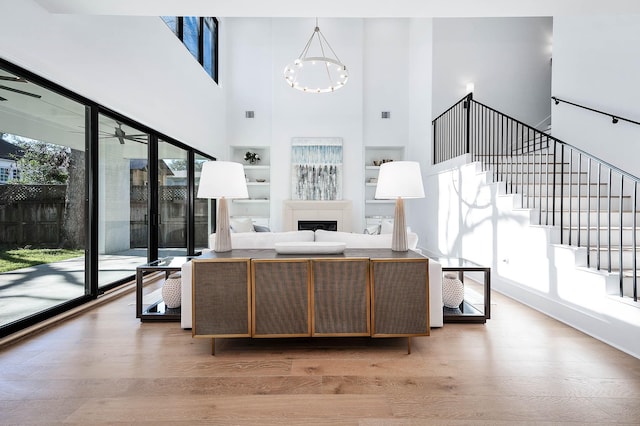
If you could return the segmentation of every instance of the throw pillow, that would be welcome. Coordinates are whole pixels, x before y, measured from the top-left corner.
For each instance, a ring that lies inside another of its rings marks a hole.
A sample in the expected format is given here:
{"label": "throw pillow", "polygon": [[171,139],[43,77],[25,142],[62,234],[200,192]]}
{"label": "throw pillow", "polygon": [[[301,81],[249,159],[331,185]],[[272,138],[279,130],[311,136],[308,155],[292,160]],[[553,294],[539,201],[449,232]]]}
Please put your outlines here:
{"label": "throw pillow", "polygon": [[389,234],[393,232],[393,220],[389,219],[385,219],[381,221],[380,234]]}
{"label": "throw pillow", "polygon": [[367,227],[366,227],[364,231],[364,234],[372,235],[376,235],[380,233],[380,226],[378,225],[372,225]]}
{"label": "throw pillow", "polygon": [[255,231],[251,218],[230,218],[230,224],[232,231],[236,233],[253,232]]}

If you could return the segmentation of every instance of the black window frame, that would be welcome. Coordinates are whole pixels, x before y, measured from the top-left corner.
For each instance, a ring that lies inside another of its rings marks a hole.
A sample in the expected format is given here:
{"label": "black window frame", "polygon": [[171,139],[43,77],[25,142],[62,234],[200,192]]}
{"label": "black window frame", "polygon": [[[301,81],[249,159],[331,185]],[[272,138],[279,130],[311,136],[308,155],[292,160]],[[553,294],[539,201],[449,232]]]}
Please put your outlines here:
{"label": "black window frame", "polygon": [[[179,141],[100,104],[0,57],[0,67],[9,72],[20,76],[58,94],[84,105],[85,111],[85,177],[86,209],[85,218],[87,222],[86,230],[84,285],[85,289],[84,295],[61,303],[5,325],[0,325],[0,339],[96,299],[104,292],[133,280],[136,274],[98,288],[98,173],[98,138],[98,115],[102,114],[137,128],[151,136],[148,149],[153,150],[159,139],[181,148],[187,150],[189,162],[197,155],[210,161],[216,161],[215,157]],[[187,250],[189,255],[198,254],[195,247],[194,205],[196,196],[195,189],[195,171],[192,164],[187,173],[188,200],[187,215]],[[152,241],[148,254],[148,261],[156,260],[158,251],[157,243]],[[216,203],[211,203],[209,214],[213,223],[215,223]],[[150,221],[149,235],[157,235],[157,229],[152,226]],[[157,214],[157,203],[151,203],[151,214]],[[148,158],[150,163],[157,162],[157,156]],[[157,175],[152,179],[156,180]]]}
{"label": "black window frame", "polygon": [[[219,20],[215,17],[196,17],[198,20],[198,57],[197,59],[199,63],[217,85],[219,82]],[[204,44],[205,25],[208,25],[208,21],[212,23],[211,34],[212,39],[211,44],[212,50],[211,55],[212,63],[211,72],[208,72],[205,67],[204,60]],[[174,33],[185,46],[189,50],[184,41],[184,17],[176,17],[176,28]],[[166,21],[161,17],[165,23],[166,25]]]}

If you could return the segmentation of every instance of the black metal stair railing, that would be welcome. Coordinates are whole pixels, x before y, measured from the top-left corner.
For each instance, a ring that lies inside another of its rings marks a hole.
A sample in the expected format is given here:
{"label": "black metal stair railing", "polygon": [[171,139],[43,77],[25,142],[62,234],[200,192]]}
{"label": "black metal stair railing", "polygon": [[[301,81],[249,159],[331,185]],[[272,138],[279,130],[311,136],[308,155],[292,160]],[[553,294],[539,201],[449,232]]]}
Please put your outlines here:
{"label": "black metal stair railing", "polygon": [[470,93],[433,120],[434,165],[464,154],[470,154],[472,160],[480,163],[484,171],[491,171],[494,181],[503,183],[507,193],[520,195],[521,207],[535,210],[539,224],[557,227],[560,231],[560,243],[585,248],[587,267],[617,273],[619,278],[618,295],[638,301],[638,218],[638,178],[581,150],[477,101]]}

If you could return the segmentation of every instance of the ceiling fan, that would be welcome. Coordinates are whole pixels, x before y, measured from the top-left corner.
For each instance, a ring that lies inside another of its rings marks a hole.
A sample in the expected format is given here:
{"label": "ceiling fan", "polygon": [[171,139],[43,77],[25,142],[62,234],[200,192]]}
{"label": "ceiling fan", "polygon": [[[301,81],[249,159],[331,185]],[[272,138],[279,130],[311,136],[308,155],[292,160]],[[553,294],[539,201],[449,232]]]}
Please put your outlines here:
{"label": "ceiling fan", "polygon": [[126,134],[125,130],[122,127],[123,123],[116,121],[117,126],[114,129],[113,133],[106,132],[102,131],[103,135],[102,134],[101,138],[117,138],[120,144],[124,144],[126,140],[145,143],[148,141],[148,135],[143,133],[139,134]]}
{"label": "ceiling fan", "polygon": [[[0,89],[28,96],[39,99],[41,98],[41,95],[36,94],[29,92],[24,91],[0,84]],[[28,83],[28,81],[20,77],[10,76],[0,76],[0,81],[6,81],[20,83]],[[0,101],[6,101],[8,100],[0,95]]]}

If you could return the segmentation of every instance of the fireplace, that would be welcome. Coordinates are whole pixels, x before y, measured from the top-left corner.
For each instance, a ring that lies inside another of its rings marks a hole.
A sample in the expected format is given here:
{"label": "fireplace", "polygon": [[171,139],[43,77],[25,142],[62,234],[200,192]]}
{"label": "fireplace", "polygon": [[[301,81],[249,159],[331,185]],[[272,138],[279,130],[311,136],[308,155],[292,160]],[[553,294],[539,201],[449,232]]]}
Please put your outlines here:
{"label": "fireplace", "polygon": [[315,231],[319,229],[327,231],[337,231],[337,221],[333,220],[298,220],[298,230],[310,230]]}
{"label": "fireplace", "polygon": [[300,221],[309,221],[318,222],[329,221],[337,223],[333,230],[351,232],[352,203],[348,200],[331,200],[327,201],[305,200],[285,200],[283,203],[283,231],[294,231],[299,229],[298,225]]}

